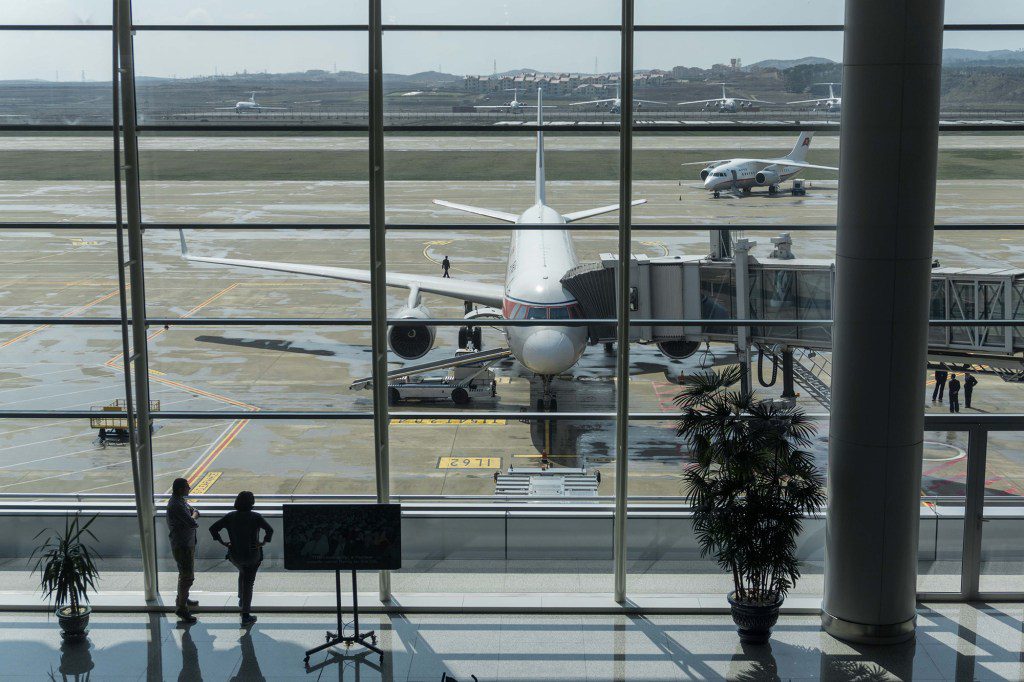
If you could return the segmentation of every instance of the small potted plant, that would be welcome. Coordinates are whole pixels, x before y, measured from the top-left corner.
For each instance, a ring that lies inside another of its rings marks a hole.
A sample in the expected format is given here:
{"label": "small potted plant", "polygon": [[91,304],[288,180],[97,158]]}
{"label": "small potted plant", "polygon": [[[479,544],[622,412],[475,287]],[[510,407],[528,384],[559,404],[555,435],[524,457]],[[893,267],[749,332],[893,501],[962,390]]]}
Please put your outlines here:
{"label": "small potted plant", "polygon": [[800,563],[796,556],[796,543],[804,516],[819,509],[826,500],[823,478],[815,467],[809,447],[816,428],[803,411],[785,402],[757,400],[754,393],[729,390],[742,377],[738,366],[717,373],[707,372],[692,376],[675,402],[682,410],[676,433],[688,444],[694,460],[684,473],[692,503],[693,526],[703,557],[714,556],[718,564],[732,574],[734,590],[727,596],[742,643],[767,643],[786,594],[800,576]]}
{"label": "small potted plant", "polygon": [[94,516],[83,525],[78,513],[73,516],[66,517],[64,531],[45,529],[36,535],[37,539],[45,533],[51,534],[33,553],[31,558],[36,560],[33,572],[40,573],[40,585],[44,597],[55,604],[55,611],[62,630],[63,640],[71,642],[86,638],[91,609],[89,604],[89,591],[95,591],[99,573],[95,563],[98,554],[84,541],[88,539],[97,540],[89,527],[98,517]]}

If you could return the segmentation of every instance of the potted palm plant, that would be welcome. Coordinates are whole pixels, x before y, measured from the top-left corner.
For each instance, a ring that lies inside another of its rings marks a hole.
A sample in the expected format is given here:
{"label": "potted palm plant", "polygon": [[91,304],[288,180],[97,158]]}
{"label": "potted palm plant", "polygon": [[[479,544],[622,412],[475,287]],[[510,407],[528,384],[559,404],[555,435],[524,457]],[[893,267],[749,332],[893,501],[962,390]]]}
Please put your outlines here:
{"label": "potted palm plant", "polygon": [[694,529],[703,557],[713,556],[719,565],[732,574],[734,590],[728,596],[731,612],[742,642],[767,643],[787,592],[800,577],[800,563],[796,556],[796,541],[805,515],[819,509],[825,502],[824,482],[808,448],[817,429],[801,410],[788,403],[758,400],[753,392],[729,390],[741,377],[740,368],[735,367],[719,372],[707,372],[690,377],[675,402],[682,410],[676,433],[689,445],[694,460],[684,474],[692,504]]}
{"label": "potted palm plant", "polygon": [[77,641],[85,638],[91,610],[89,604],[89,591],[95,591],[99,573],[95,563],[99,555],[87,544],[86,539],[98,540],[89,528],[98,517],[94,516],[83,525],[78,513],[66,517],[64,531],[45,529],[36,535],[37,539],[45,533],[51,534],[34,551],[30,560],[35,559],[33,571],[40,573],[40,585],[44,597],[55,604],[55,610],[65,641]]}

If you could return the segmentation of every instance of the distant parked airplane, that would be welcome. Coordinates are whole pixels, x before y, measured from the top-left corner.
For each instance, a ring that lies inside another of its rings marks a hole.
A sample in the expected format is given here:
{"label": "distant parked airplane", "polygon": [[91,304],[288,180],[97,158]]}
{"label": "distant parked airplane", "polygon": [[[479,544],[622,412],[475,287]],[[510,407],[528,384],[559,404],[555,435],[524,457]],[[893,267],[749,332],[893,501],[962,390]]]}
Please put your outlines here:
{"label": "distant parked airplane", "polygon": [[702,104],[704,109],[715,108],[721,113],[734,113],[741,109],[747,109],[756,104],[773,104],[770,102],[754,99],[727,96],[725,88],[730,83],[714,83],[711,85],[720,85],[722,88],[722,94],[721,98],[692,101],[677,103],[681,106],[685,105]]}
{"label": "distant parked airplane", "polygon": [[285,110],[285,107],[274,107],[264,106],[255,101],[255,91],[253,91],[248,100],[239,101],[233,107],[219,107],[215,110],[232,110],[237,113],[241,113],[249,111],[254,111],[258,113],[264,110]]}

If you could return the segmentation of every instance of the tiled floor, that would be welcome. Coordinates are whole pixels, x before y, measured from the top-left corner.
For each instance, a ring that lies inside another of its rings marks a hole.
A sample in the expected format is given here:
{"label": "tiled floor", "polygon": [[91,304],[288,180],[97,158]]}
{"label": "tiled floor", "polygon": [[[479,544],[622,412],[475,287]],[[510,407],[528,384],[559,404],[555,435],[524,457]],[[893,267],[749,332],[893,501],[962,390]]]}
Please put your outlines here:
{"label": "tiled floor", "polygon": [[303,664],[304,650],[320,643],[331,622],[324,616],[264,615],[249,632],[239,629],[236,617],[209,615],[187,628],[164,616],[106,614],[94,615],[88,645],[60,646],[56,623],[44,615],[0,613],[0,679],[113,680],[392,680],[437,682],[445,672],[464,682],[476,674],[481,682],[496,680],[677,680],[700,679],[766,680],[811,679],[840,680],[1024,680],[1024,605],[922,605],[916,641],[892,647],[849,646],[821,633],[817,616],[783,616],[768,647],[740,646],[728,616],[597,616],[451,615],[367,616],[362,627],[376,629],[386,654],[382,666],[375,654],[347,657],[327,652],[314,655],[308,671]]}

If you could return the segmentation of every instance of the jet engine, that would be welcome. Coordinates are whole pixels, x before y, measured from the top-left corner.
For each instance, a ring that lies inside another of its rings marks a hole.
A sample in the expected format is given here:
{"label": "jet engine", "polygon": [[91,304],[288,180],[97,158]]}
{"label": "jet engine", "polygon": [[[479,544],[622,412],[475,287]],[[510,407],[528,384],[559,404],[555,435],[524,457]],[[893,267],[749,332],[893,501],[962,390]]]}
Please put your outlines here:
{"label": "jet engine", "polygon": [[659,351],[664,355],[673,359],[683,359],[692,355],[699,349],[700,343],[697,341],[689,341],[685,339],[679,339],[677,340],[661,342],[657,344]]}
{"label": "jet engine", "polygon": [[[405,324],[401,325],[393,325],[388,331],[388,344],[390,349],[403,359],[414,360],[423,357],[434,345],[436,330],[434,326],[423,324]],[[399,319],[430,319],[429,309],[422,305],[414,307],[405,307],[394,316]]]}
{"label": "jet engine", "polygon": [[776,171],[766,169],[759,172],[755,175],[755,181],[760,185],[775,185],[779,183],[781,179],[779,175]]}
{"label": "jet engine", "polygon": [[710,165],[700,171],[699,177],[702,182],[706,180],[714,168],[714,166]]}

